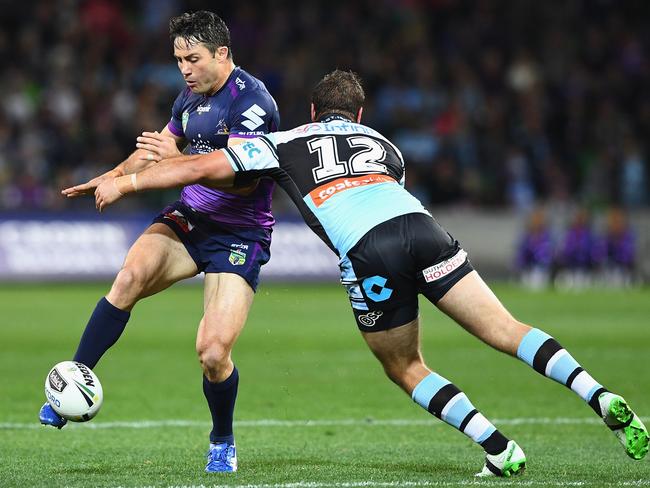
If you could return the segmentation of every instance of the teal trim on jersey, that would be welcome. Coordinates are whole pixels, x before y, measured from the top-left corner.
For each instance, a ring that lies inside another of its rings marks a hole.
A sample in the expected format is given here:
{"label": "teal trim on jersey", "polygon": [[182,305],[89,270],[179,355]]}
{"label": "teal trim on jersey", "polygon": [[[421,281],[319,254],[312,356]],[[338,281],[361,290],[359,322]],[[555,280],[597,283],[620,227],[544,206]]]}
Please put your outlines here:
{"label": "teal trim on jersey", "polygon": [[383,182],[355,188],[350,188],[332,196],[319,207],[316,207],[310,196],[305,194],[304,201],[320,222],[330,240],[338,252],[339,256],[345,256],[350,249],[370,230],[381,223],[401,215],[413,213],[422,213],[430,215],[420,202],[396,182]]}

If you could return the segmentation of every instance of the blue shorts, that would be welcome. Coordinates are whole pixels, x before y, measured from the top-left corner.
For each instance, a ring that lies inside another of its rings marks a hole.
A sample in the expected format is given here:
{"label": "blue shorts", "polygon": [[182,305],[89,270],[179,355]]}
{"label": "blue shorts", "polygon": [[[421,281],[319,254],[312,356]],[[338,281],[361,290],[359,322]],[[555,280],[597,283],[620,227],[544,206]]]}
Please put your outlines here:
{"label": "blue shorts", "polygon": [[270,259],[271,229],[256,227],[242,227],[220,224],[209,219],[205,215],[195,211],[181,202],[177,201],[164,209],[151,223],[164,223],[171,228],[179,238],[196,264],[199,272],[212,273],[233,273],[243,277],[255,292],[259,281],[259,273],[262,265]]}

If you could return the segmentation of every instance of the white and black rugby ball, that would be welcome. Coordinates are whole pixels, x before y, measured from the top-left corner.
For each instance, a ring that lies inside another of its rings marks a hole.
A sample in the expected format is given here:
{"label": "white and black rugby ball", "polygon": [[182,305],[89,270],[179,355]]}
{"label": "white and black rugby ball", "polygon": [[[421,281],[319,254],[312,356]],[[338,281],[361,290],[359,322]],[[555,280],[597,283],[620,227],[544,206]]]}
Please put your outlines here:
{"label": "white and black rugby ball", "polygon": [[98,413],[103,401],[103,392],[102,387],[97,377],[88,367],[81,363],[72,361],[64,361],[55,365],[48,374],[45,380],[45,394],[48,402],[57,413],[66,419],[76,422],[84,422],[90,420]]}

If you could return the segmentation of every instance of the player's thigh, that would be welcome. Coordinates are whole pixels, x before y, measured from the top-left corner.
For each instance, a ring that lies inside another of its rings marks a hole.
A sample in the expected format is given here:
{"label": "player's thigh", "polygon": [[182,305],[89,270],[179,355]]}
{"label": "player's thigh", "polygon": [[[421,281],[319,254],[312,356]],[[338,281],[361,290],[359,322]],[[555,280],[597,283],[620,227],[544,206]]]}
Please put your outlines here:
{"label": "player's thigh", "polygon": [[163,223],[154,223],[146,229],[131,247],[126,257],[123,268],[132,270],[137,277],[144,285],[143,297],[156,293],[161,290],[180,280],[194,276],[198,271],[196,264],[189,254],[185,247],[173,230]]}
{"label": "player's thigh", "polygon": [[476,271],[472,271],[457,282],[436,304],[438,308],[458,323],[470,333],[492,346],[504,352],[515,355],[517,348],[523,337],[530,329],[530,327],[516,320],[498,299]]}
{"label": "player's thigh", "polygon": [[213,344],[217,347],[225,348],[229,351],[244,327],[254,296],[254,292],[250,285],[242,276],[232,273],[206,273],[204,287],[204,315],[197,334],[197,349],[202,344]]}

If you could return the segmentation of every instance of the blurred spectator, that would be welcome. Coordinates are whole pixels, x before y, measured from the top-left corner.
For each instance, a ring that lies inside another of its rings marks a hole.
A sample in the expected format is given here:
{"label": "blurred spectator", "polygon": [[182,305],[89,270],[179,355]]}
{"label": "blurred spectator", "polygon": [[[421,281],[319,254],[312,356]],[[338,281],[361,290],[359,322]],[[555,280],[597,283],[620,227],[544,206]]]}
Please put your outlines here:
{"label": "blurred spectator", "polygon": [[605,260],[603,268],[603,280],[605,285],[617,287],[622,286],[624,287],[632,284],[634,276],[636,257],[635,235],[627,220],[625,213],[620,208],[615,208],[608,211],[605,235]]}
{"label": "blurred spectator", "polygon": [[533,289],[540,289],[549,286],[553,269],[554,253],[554,245],[550,229],[547,220],[545,211],[540,207],[530,213],[525,231],[517,247],[516,258],[516,268],[523,286]]}
{"label": "blurred spectator", "polygon": [[592,227],[591,216],[585,208],[577,210],[564,235],[558,257],[559,271],[555,281],[560,287],[578,290],[590,286],[593,282],[595,273],[604,261],[604,248],[602,240],[598,238]]}
{"label": "blurred spectator", "polygon": [[[185,11],[214,7],[232,28],[235,61],[260,74],[279,104],[283,129],[307,122],[309,90],[322,74],[336,67],[355,70],[365,79],[367,98],[364,120],[400,145],[408,165],[408,174],[425,204],[511,205],[526,211],[537,201],[624,206],[631,209],[649,204],[650,36],[646,35],[650,3],[602,1],[595,7],[585,0],[488,2],[476,0],[422,2],[393,0],[323,3],[316,0],[209,4],[196,0],[29,0],[22,2],[4,2],[0,33],[0,90],[0,209],[61,209],[80,204],[57,198],[56,184],[79,174],[81,164],[91,164],[90,170],[113,166],[132,149],[141,128],[160,129],[169,119],[169,107],[182,83],[167,34],[168,17]],[[125,202],[125,206],[159,205],[155,195]]]}

